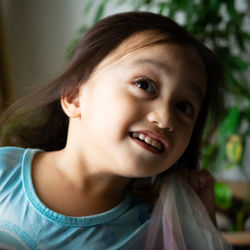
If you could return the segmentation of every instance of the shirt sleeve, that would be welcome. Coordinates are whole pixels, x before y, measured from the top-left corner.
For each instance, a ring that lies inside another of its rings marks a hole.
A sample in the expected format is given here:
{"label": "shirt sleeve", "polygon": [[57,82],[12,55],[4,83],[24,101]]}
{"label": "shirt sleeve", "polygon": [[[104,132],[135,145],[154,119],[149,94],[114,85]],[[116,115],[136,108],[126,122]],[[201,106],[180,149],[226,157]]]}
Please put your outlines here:
{"label": "shirt sleeve", "polygon": [[22,165],[21,164],[22,158],[23,152],[24,154],[24,149],[15,147],[0,147],[0,189],[7,180],[10,180],[11,174],[12,176],[13,171],[17,170],[18,166]]}

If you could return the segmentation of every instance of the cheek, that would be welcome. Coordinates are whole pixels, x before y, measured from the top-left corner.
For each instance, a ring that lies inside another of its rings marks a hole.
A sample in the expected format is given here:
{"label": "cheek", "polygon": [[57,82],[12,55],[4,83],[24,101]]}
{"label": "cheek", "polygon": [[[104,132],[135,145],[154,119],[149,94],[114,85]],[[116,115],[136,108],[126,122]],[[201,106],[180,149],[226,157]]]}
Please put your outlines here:
{"label": "cheek", "polygon": [[98,96],[93,101],[90,106],[88,110],[86,110],[89,118],[89,125],[94,132],[95,130],[97,134],[102,136],[116,138],[124,136],[125,132],[127,134],[130,125],[137,119],[138,115],[138,108],[133,99],[127,96],[123,95],[114,95],[105,97],[103,96]]}
{"label": "cheek", "polygon": [[130,125],[131,126],[138,118],[138,114],[139,114],[138,110],[139,108],[138,106],[133,99],[128,97],[129,96],[120,96],[111,103],[109,110],[109,125],[111,130],[115,131],[119,130],[121,134],[127,134]]}
{"label": "cheek", "polygon": [[192,134],[193,128],[182,128],[181,130],[180,128],[178,135],[177,133],[176,142],[176,147],[178,150],[178,154],[181,156],[185,151],[190,142],[190,141]]}

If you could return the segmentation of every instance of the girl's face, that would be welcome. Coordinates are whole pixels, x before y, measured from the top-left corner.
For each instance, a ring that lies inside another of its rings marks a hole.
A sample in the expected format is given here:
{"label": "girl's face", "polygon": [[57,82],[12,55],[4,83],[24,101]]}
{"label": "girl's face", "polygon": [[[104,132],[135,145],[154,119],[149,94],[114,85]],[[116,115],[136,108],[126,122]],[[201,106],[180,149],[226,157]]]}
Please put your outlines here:
{"label": "girl's face", "polygon": [[[133,37],[121,45],[99,65],[90,79],[82,85],[77,101],[77,108],[79,112],[78,118],[70,118],[70,134],[73,138],[74,147],[82,158],[84,162],[96,170],[127,177],[146,177],[155,175],[164,171],[173,165],[184,152],[189,143],[206,89],[206,75],[204,66],[198,54],[192,47],[169,44],[152,45],[133,50],[121,57],[121,51],[128,49],[129,44],[133,43]],[[145,33],[138,36],[142,39],[147,38]]]}

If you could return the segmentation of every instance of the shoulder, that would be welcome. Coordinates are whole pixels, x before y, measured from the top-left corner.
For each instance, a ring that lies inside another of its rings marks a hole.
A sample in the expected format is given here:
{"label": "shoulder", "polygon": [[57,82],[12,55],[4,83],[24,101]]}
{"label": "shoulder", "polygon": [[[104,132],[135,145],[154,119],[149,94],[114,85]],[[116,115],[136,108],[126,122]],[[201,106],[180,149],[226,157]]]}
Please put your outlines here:
{"label": "shoulder", "polygon": [[12,169],[21,163],[21,161],[23,154],[25,151],[25,149],[16,147],[0,147],[0,179],[4,174],[5,173],[11,171]]}

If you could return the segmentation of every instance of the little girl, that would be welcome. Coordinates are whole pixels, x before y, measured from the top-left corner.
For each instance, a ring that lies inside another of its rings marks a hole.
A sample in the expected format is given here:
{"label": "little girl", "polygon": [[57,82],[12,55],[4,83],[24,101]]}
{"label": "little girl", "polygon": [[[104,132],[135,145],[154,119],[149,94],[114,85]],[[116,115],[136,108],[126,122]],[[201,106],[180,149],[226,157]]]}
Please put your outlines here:
{"label": "little girl", "polygon": [[[223,241],[215,228],[213,186],[213,178],[205,171],[198,171],[199,151],[203,129],[208,115],[213,123],[219,110],[221,98],[222,75],[220,65],[212,52],[191,36],[182,28],[166,17],[146,12],[129,12],[111,16],[102,20],[90,29],[79,42],[69,63],[63,73],[47,86],[17,102],[4,113],[0,121],[1,133],[1,146],[8,146],[0,148],[0,248],[9,249],[176,249],[223,249]],[[195,193],[189,188],[188,184],[192,187]]]}

